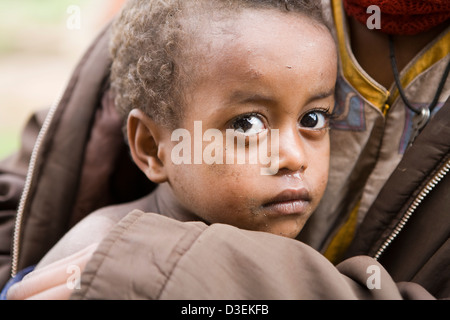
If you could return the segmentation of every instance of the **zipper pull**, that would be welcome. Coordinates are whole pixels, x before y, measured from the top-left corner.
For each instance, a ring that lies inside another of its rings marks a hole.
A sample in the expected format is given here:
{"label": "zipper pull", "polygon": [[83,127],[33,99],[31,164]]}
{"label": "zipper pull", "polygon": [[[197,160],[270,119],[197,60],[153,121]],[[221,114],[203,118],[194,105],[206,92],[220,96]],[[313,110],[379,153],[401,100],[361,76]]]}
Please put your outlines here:
{"label": "zipper pull", "polygon": [[418,135],[428,122],[430,118],[430,111],[427,107],[420,109],[420,113],[416,113],[413,118],[412,123],[412,132],[411,137],[409,142],[409,146],[411,146]]}

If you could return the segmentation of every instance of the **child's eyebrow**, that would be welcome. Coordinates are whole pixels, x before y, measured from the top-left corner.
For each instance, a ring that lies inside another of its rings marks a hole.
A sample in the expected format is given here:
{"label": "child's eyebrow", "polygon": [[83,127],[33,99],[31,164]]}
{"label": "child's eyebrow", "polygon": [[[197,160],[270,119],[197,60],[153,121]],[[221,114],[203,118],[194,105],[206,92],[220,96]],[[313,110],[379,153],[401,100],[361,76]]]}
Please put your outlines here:
{"label": "child's eyebrow", "polygon": [[[263,104],[268,105],[276,103],[276,99],[270,96],[258,93],[248,92],[238,90],[233,93],[228,101],[230,105],[236,103],[242,104],[249,103],[259,103]],[[312,96],[308,98],[305,104],[306,105],[314,101],[324,99],[334,95],[335,91],[334,87],[329,90],[317,93]]]}
{"label": "child's eyebrow", "polygon": [[307,100],[306,104],[308,104],[314,101],[324,99],[329,97],[335,94],[335,89],[334,87],[330,89],[330,90],[317,93],[318,94],[315,94]]}
{"label": "child's eyebrow", "polygon": [[229,100],[229,104],[239,103],[242,104],[254,102],[265,104],[270,104],[274,103],[276,99],[266,95],[252,92],[247,92],[238,90],[234,92],[231,96]]}

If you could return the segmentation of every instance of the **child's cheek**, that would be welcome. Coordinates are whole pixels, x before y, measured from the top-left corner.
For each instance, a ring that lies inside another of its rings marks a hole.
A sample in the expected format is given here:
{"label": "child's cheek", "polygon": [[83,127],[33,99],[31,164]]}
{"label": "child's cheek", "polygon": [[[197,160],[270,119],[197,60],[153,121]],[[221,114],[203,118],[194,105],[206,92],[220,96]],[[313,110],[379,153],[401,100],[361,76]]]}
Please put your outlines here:
{"label": "child's cheek", "polygon": [[317,207],[325,192],[327,186],[329,173],[329,150],[327,149],[316,155],[316,161],[308,169],[307,176],[308,174],[308,180],[313,191],[314,192],[313,196],[314,204],[313,202],[314,207]]}
{"label": "child's cheek", "polygon": [[236,214],[241,211],[251,212],[252,208],[260,206],[261,202],[265,195],[272,192],[271,187],[271,181],[272,177],[261,175],[260,165],[240,164],[232,165],[213,165],[209,168],[212,177],[211,186],[215,184],[216,190],[221,190],[214,195],[216,204],[221,203],[229,212],[231,207]]}

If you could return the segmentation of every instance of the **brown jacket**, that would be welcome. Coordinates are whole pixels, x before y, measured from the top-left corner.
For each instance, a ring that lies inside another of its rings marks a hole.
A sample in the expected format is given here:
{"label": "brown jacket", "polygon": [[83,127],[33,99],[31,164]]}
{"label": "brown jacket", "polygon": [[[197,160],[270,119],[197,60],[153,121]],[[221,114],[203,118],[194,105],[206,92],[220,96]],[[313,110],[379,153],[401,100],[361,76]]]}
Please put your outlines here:
{"label": "brown jacket", "polygon": [[358,230],[355,238],[346,255],[348,257],[360,254],[366,254],[377,258],[395,279],[399,281],[413,281],[421,284],[438,297],[450,297],[450,150],[450,98],[424,130],[407,152],[394,172],[389,179]]}
{"label": "brown jacket", "polygon": [[131,201],[149,192],[154,187],[137,168],[132,162],[121,131],[122,124],[108,103],[107,84],[110,63],[108,51],[108,28],[106,28],[84,55],[76,68],[62,95],[50,109],[31,118],[23,133],[23,143],[18,153],[0,162],[0,182],[2,193],[0,205],[2,222],[0,231],[1,259],[1,282],[2,286],[10,275],[27,266],[36,264],[67,230],[92,211],[109,204]]}
{"label": "brown jacket", "polygon": [[[370,275],[367,268],[372,265],[381,266],[372,258],[362,257],[346,260],[336,268],[317,252],[300,242],[271,235],[240,230],[224,225],[207,226],[200,223],[181,223],[158,215],[133,212],[125,218],[103,242],[83,275],[81,291],[75,293],[74,298],[291,298],[331,299],[350,298],[430,298],[422,288],[411,284],[397,286],[381,267],[381,290],[372,290],[364,286]],[[14,157],[0,163],[0,184],[2,188],[1,211],[1,285],[6,282],[10,274],[37,263],[70,227],[92,211],[110,204],[128,202],[150,192],[153,186],[131,161],[120,129],[121,123],[110,106],[107,85],[110,62],[108,55],[108,28],[106,28],[81,60],[60,100],[50,109],[44,121],[40,116],[34,117],[25,131],[23,149]],[[414,261],[416,269],[423,266],[438,271],[425,273],[415,280],[434,293],[449,297],[449,270],[439,273],[448,263],[448,252],[433,256],[437,251],[423,245],[425,238],[414,237],[403,250],[419,252],[421,260]],[[386,213],[387,224],[379,226],[379,218],[374,222],[369,219],[360,227],[381,231],[381,236],[372,232],[372,238],[365,234],[355,252],[368,253],[381,240],[385,232],[395,219],[394,214]],[[424,222],[449,226],[448,219],[442,222],[434,221],[436,212],[432,210],[428,214],[434,215]],[[440,205],[440,193],[432,191],[433,204]],[[137,264],[130,267],[128,254],[135,252]],[[416,224],[408,223],[395,242],[400,242],[403,234]],[[398,260],[397,269],[410,268],[411,260],[406,260],[407,265]],[[154,269],[160,280],[146,276]],[[438,140],[445,140],[444,134],[449,132],[444,130],[439,133]],[[402,275],[394,281],[413,280]],[[372,215],[386,215],[381,208]],[[447,285],[433,292],[440,282]],[[130,241],[136,244],[136,248],[127,247]],[[434,249],[442,243],[437,240]],[[155,254],[137,254],[151,251]],[[426,231],[430,229],[419,222]]]}

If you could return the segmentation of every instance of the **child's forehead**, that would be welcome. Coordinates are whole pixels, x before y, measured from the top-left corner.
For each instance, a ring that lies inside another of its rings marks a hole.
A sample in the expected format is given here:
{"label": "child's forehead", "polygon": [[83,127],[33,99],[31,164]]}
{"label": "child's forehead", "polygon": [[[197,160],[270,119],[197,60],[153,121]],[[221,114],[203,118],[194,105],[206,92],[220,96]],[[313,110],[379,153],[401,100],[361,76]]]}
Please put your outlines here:
{"label": "child's forehead", "polygon": [[[199,60],[203,59],[208,60],[217,57],[227,60],[227,56],[233,56],[233,60],[240,56],[243,58],[251,54],[257,54],[260,48],[270,45],[276,55],[282,54],[283,47],[287,41],[302,43],[304,47],[312,45],[319,40],[327,46],[332,47],[334,44],[324,43],[328,40],[332,40],[324,26],[318,26],[318,23],[305,15],[298,13],[286,13],[275,10],[262,10],[252,9],[241,11],[239,15],[227,16],[222,19],[217,19],[213,21],[196,21],[196,32],[187,32],[195,35],[190,44],[193,46],[192,51],[196,51],[199,56]],[[264,54],[268,54],[267,49]]]}
{"label": "child's forehead", "polygon": [[[314,91],[320,91],[327,90],[334,86],[335,74],[330,60],[336,60],[334,42],[327,29],[311,19],[299,13],[285,13],[274,10],[249,10],[243,12],[239,15],[221,20],[207,22],[210,27],[202,29],[201,36],[195,44],[198,48],[193,50],[195,57],[190,63],[195,69],[194,83],[198,86],[207,83],[211,91],[224,86],[234,87],[237,89],[245,87],[249,93],[257,93],[261,96],[270,96],[271,92],[281,92],[278,87],[286,85],[286,82],[281,83],[280,78],[296,80],[308,75],[310,83],[307,85]],[[253,85],[259,89],[253,90]],[[262,89],[267,88],[267,93]]]}
{"label": "child's forehead", "polygon": [[194,16],[187,17],[185,21],[188,26],[186,35],[193,34],[200,40],[205,39],[209,41],[217,40],[219,41],[225,39],[229,41],[248,35],[254,38],[264,38],[269,34],[276,34],[281,37],[286,32],[294,32],[300,35],[302,34],[302,29],[306,26],[314,26],[317,28],[320,24],[312,18],[302,13],[294,12],[282,12],[275,8],[265,9],[247,8],[233,14],[226,14],[220,15],[214,19],[211,19],[208,14],[203,14],[201,18]]}
{"label": "child's forehead", "polygon": [[[278,13],[276,17],[268,10],[264,12],[250,13],[241,16],[238,21],[225,32],[216,32],[212,29],[204,32],[204,46],[199,42],[200,53],[209,67],[219,68],[222,73],[236,72],[243,73],[252,78],[260,77],[262,73],[261,67],[266,60],[268,66],[272,63],[283,63],[286,68],[293,69],[297,66],[307,66],[309,62],[304,60],[306,52],[310,55],[311,51],[335,51],[334,42],[325,27],[320,28],[308,18],[298,14],[286,14]],[[262,64],[255,65],[254,61],[261,61]],[[310,58],[319,59],[320,55]]]}
{"label": "child's forehead", "polygon": [[[333,90],[336,77],[337,58],[334,50],[322,48],[323,44],[332,47],[332,43],[320,41],[313,33],[302,41],[292,41],[290,37],[281,38],[274,35],[265,37],[262,41],[251,41],[255,39],[242,37],[233,44],[228,43],[216,50],[207,63],[203,66],[204,72],[199,76],[196,89],[200,91],[217,92],[223,95],[224,100],[232,106],[236,102],[250,101],[276,105],[288,95],[292,95],[292,99],[308,99],[308,97]],[[291,87],[293,91],[286,90],[287,87]]]}

